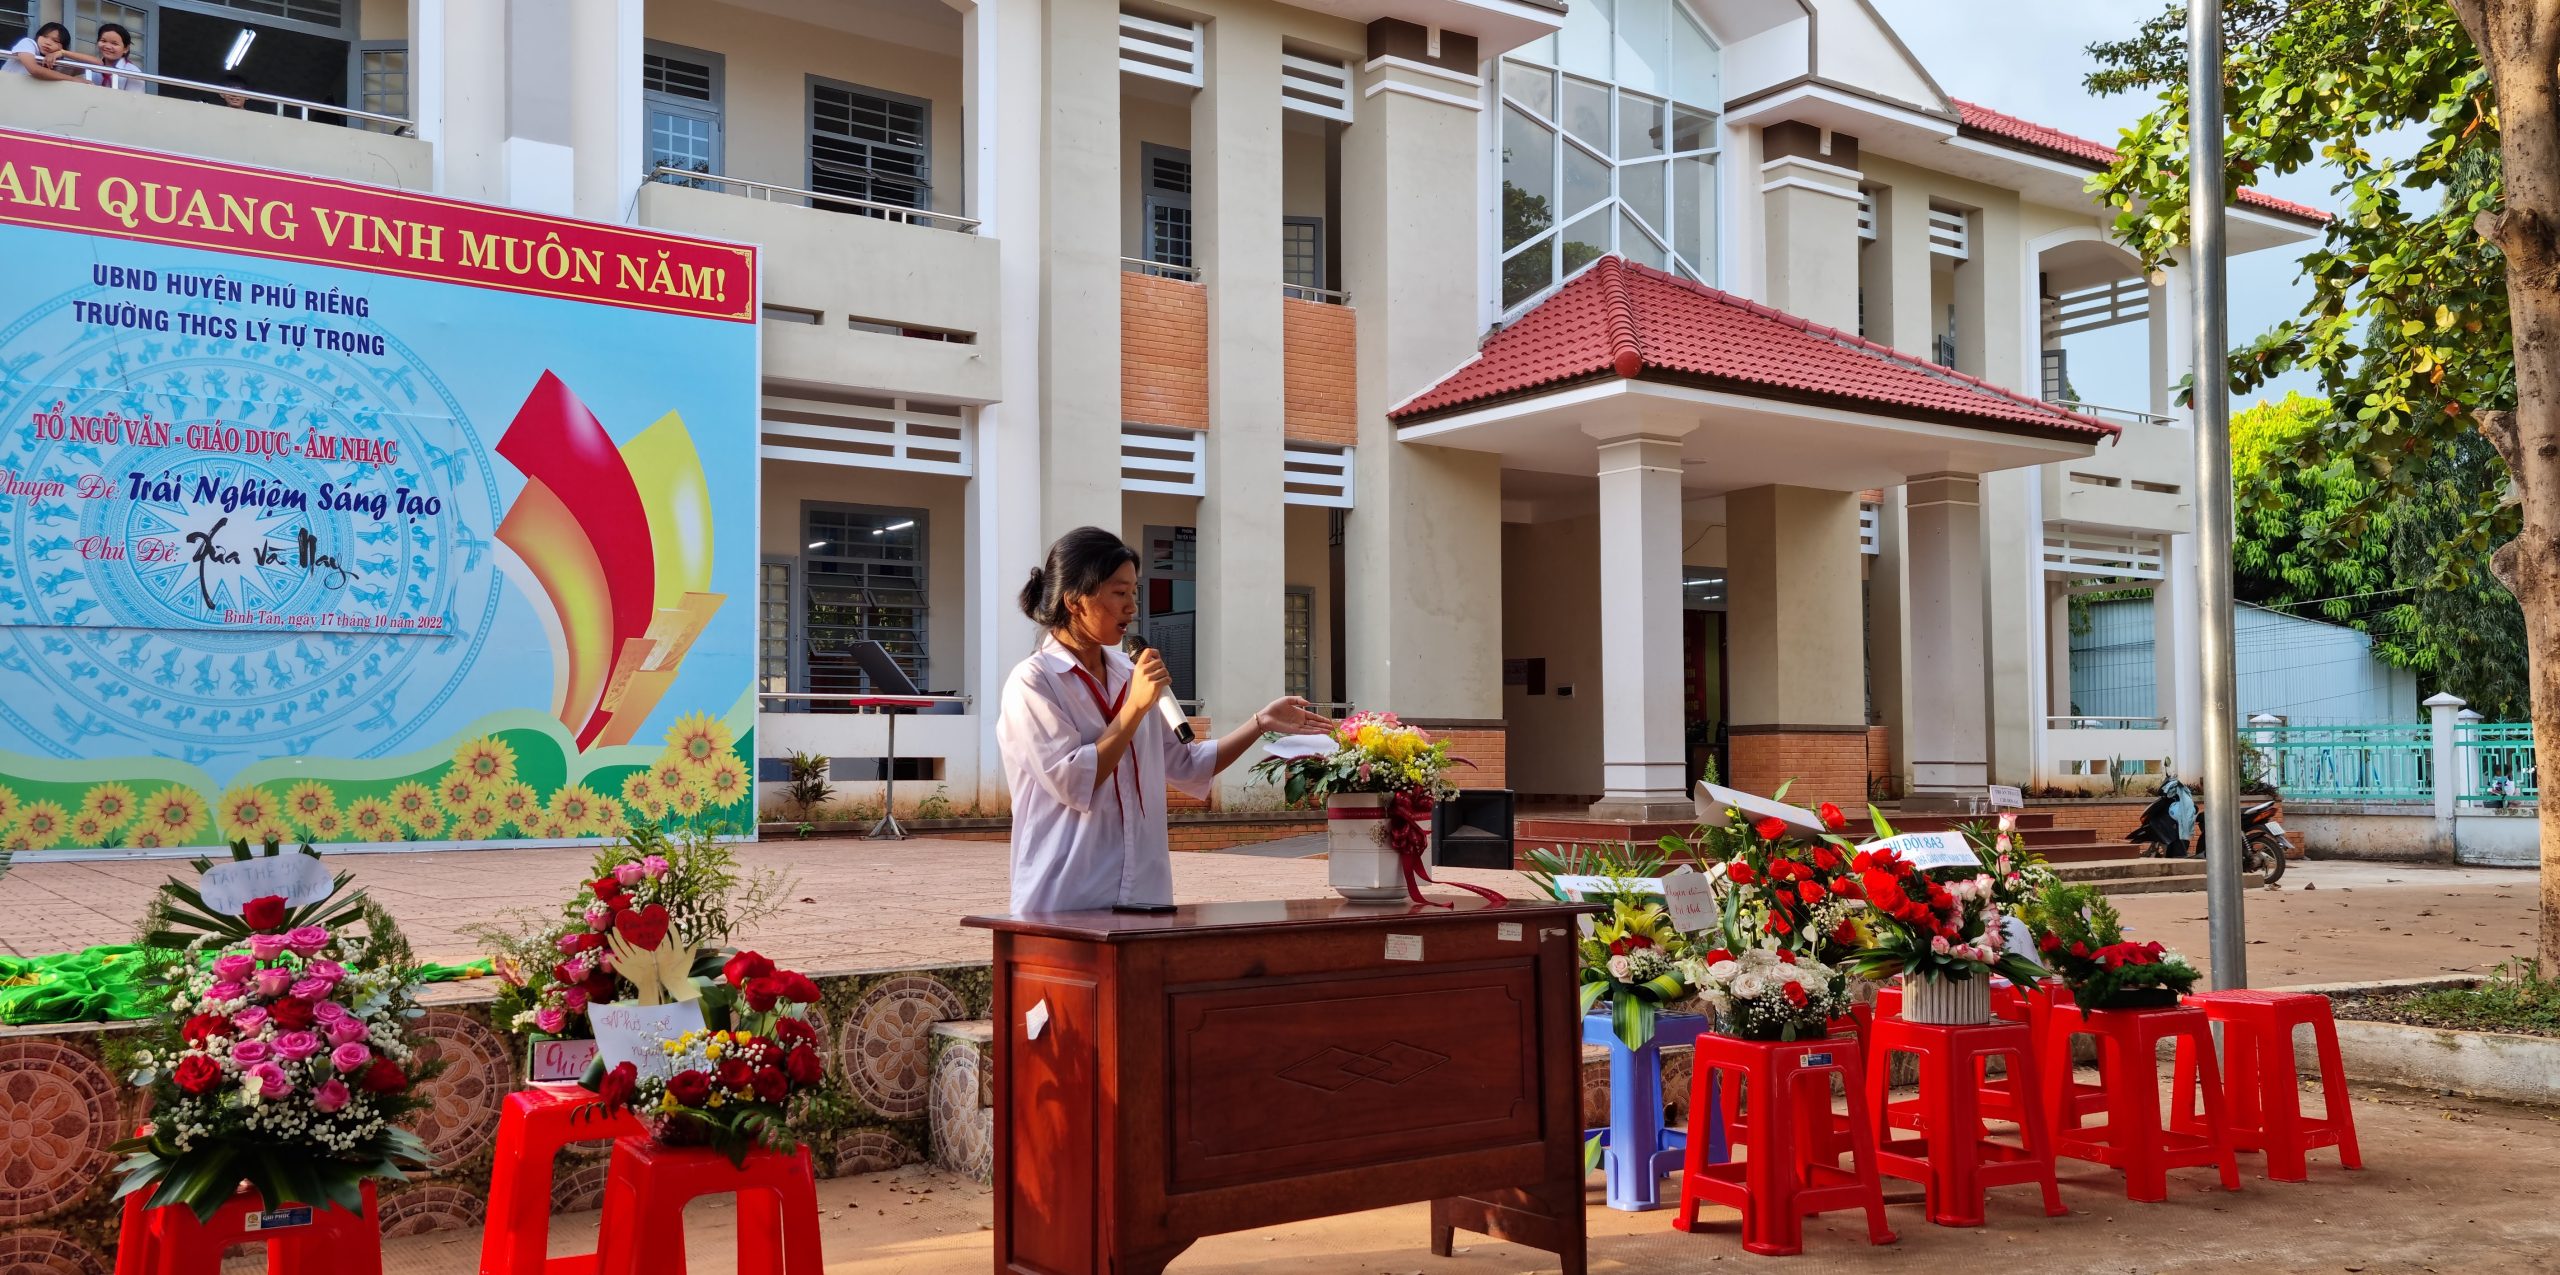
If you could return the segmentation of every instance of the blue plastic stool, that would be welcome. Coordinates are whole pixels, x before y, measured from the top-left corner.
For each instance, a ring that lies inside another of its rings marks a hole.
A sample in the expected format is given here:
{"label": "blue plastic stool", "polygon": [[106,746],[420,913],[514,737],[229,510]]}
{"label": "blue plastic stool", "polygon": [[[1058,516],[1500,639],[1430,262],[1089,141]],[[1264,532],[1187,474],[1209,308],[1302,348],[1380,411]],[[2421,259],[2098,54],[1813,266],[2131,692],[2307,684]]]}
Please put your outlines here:
{"label": "blue plastic stool", "polygon": [[[1701,1015],[1667,1014],[1657,1015],[1654,1038],[1641,1049],[1629,1050],[1617,1036],[1610,1014],[1604,1011],[1585,1016],[1582,1043],[1606,1046],[1610,1052],[1611,1117],[1609,1127],[1585,1131],[1602,1139],[1607,1206],[1622,1211],[1644,1211],[1664,1207],[1659,1188],[1662,1176],[1683,1170],[1686,1130],[1665,1124],[1660,1050],[1665,1046],[1691,1045],[1713,1026],[1709,1019]],[[1710,1077],[1708,1162],[1725,1163],[1729,1157],[1721,1112],[1719,1077]]]}

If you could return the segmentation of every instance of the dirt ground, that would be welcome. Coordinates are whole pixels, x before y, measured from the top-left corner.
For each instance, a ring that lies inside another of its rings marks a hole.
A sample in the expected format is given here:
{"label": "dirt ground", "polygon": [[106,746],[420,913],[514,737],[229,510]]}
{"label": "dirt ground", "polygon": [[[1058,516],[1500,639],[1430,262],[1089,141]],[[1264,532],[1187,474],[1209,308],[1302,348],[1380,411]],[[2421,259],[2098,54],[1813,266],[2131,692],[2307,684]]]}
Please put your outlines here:
{"label": "dirt ground", "polygon": [[[2454,974],[2486,974],[2504,961],[2532,954],[2538,876],[2529,871],[2330,861],[2296,861],[2277,888],[2246,891],[2248,982],[2261,988]],[[2125,895],[2114,900],[2130,931],[2178,949],[2202,970],[2210,967],[2205,894]]]}
{"label": "dirt ground", "polygon": [[[1933,1227],[1922,1216],[1917,1188],[1888,1181],[1889,1218],[1900,1242],[1868,1248],[1860,1215],[1842,1212],[1808,1220],[1806,1261],[1782,1269],[1922,1272],[1984,1267],[2000,1271],[2146,1273],[2227,1271],[2321,1273],[2560,1271],[2560,1214],[2548,1201],[2560,1173],[2560,1113],[2393,1093],[2365,1092],[2355,1102],[2367,1169],[2346,1173],[2331,1152],[2315,1153],[2307,1184],[2268,1183],[2256,1156],[2242,1155],[2242,1190],[2226,1194],[2208,1169],[2173,1172],[2170,1200],[2144,1206],[2123,1199],[2120,1178],[2096,1165],[2063,1161],[2064,1217],[2042,1217],[2032,1186],[1994,1190],[1985,1229]],[[979,1186],[917,1167],[892,1174],[819,1183],[829,1275],[981,1275],[992,1267],[991,1194]],[[1479,1238],[1446,1260],[1428,1254],[1425,1208],[1415,1205],[1204,1240],[1172,1264],[1175,1275],[1520,1275],[1557,1270],[1551,1257]],[[1588,1251],[1593,1272],[1653,1275],[1745,1268],[1763,1261],[1742,1251],[1733,1212],[1707,1209],[1711,1230],[1691,1235],[1672,1230],[1669,1211],[1619,1213],[1602,1206],[1594,1179]],[[476,1234],[441,1233],[387,1242],[388,1270],[396,1275],[464,1275],[476,1269]],[[690,1271],[717,1275],[732,1270],[732,1209],[706,1202],[689,1217]],[[592,1247],[597,1213],[556,1218],[555,1253]]]}

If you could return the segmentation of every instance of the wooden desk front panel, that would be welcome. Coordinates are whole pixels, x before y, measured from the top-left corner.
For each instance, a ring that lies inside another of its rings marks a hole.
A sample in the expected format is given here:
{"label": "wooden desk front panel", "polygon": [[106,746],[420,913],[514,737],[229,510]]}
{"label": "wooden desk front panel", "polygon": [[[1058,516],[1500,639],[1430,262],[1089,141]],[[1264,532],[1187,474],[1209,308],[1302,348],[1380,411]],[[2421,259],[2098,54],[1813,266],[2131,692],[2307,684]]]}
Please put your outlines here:
{"label": "wooden desk front panel", "polygon": [[1179,1193],[1537,1141],[1540,1136],[1534,966],[1525,960],[1451,968],[1361,971],[1168,989],[1171,1106],[1169,1192]]}

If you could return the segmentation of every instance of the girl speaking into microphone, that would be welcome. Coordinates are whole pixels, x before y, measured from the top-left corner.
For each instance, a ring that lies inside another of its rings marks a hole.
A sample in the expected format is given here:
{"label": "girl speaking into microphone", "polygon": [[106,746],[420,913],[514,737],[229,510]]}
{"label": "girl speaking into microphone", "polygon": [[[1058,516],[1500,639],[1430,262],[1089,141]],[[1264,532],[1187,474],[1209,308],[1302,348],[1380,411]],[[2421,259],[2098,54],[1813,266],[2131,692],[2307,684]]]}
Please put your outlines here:
{"label": "girl speaking into microphone", "polygon": [[1171,906],[1172,888],[1165,802],[1167,783],[1205,798],[1215,775],[1242,757],[1264,733],[1299,734],[1329,731],[1334,725],[1297,697],[1282,697],[1217,739],[1185,744],[1156,705],[1169,683],[1160,652],[1142,649],[1133,659],[1119,648],[1137,614],[1138,555],[1114,534],[1086,526],[1057,539],[1020,593],[1022,610],[1046,631],[1037,649],[1013,670],[1003,690],[996,735],[1012,800],[1012,912],[1023,913]]}

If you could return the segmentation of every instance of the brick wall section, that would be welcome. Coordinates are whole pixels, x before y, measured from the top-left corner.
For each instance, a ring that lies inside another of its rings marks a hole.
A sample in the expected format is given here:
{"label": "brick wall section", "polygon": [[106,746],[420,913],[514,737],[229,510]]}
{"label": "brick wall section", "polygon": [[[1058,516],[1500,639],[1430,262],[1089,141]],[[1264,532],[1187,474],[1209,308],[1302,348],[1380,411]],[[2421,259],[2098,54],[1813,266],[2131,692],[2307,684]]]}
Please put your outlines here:
{"label": "brick wall section", "polygon": [[1894,780],[1898,787],[1898,778],[1894,770],[1887,729],[1880,725],[1872,725],[1867,729],[1866,744],[1867,772],[1871,792],[1875,790],[1875,785],[1882,780]]}
{"label": "brick wall section", "polygon": [[1868,734],[1861,730],[1852,732],[1735,732],[1730,738],[1734,786],[1746,792],[1773,792],[1778,784],[1793,779],[1786,800],[1805,807],[1827,799],[1849,809],[1863,808],[1867,797]]}
{"label": "brick wall section", "polygon": [[1122,341],[1121,412],[1124,422],[1197,429],[1207,429],[1205,288],[1196,282],[1124,272],[1120,275]]}
{"label": "brick wall section", "polygon": [[1354,352],[1357,313],[1347,306],[1284,298],[1284,364],[1285,432],[1288,439],[1349,447],[1357,442]]}
{"label": "brick wall section", "polygon": [[1441,725],[1425,719],[1407,719],[1435,739],[1447,741],[1452,756],[1470,762],[1473,766],[1456,768],[1452,781],[1460,788],[1498,789],[1507,787],[1507,731],[1503,726],[1472,723]]}
{"label": "brick wall section", "polygon": [[[1167,793],[1167,808],[1169,812],[1202,811],[1214,808],[1214,802],[1209,799],[1198,798],[1168,786]],[[1204,741],[1215,739],[1209,719],[1202,717],[1193,717],[1189,719],[1196,740]]]}

